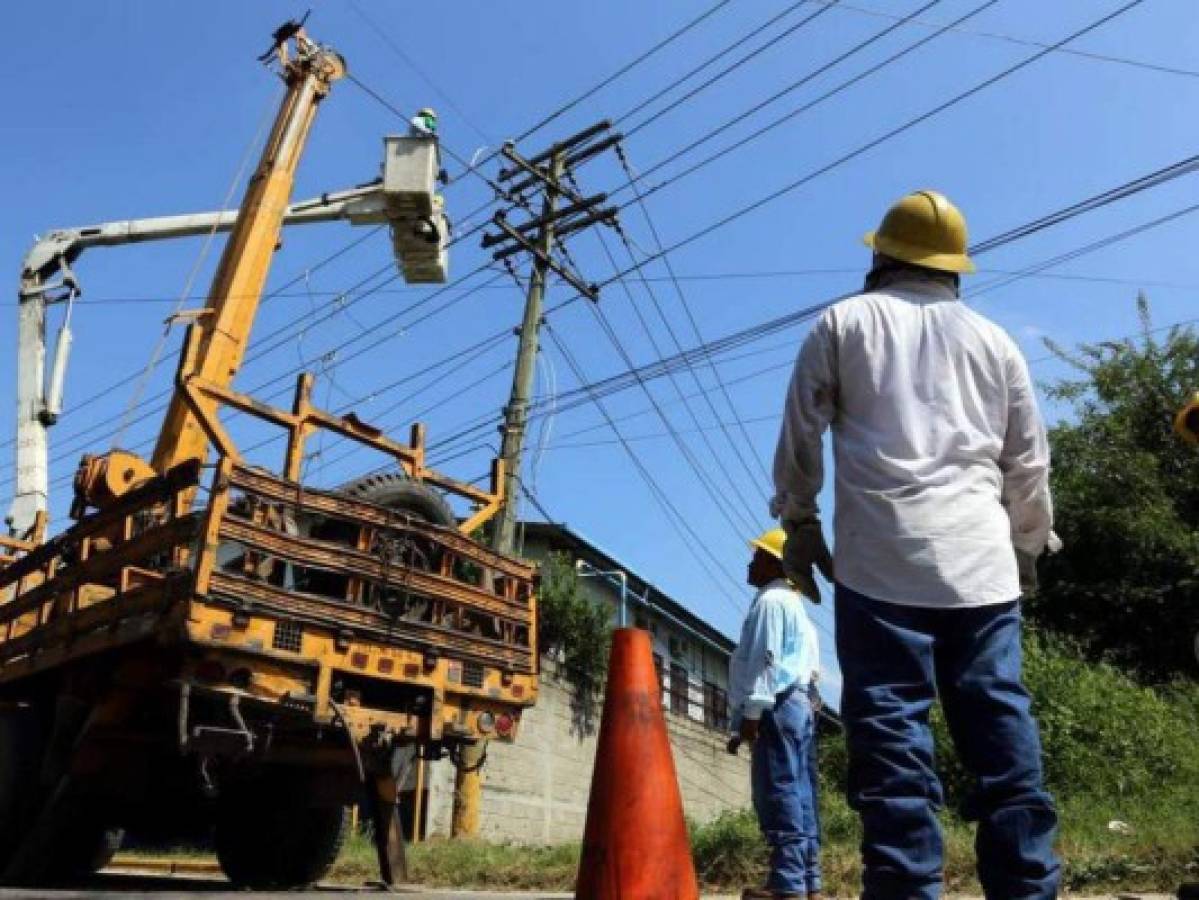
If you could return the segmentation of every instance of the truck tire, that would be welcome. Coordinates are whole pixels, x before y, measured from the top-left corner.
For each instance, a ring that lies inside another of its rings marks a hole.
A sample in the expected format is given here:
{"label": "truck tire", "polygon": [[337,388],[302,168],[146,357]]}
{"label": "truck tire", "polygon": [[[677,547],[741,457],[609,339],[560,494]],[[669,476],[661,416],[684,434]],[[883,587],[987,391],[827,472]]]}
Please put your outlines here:
{"label": "truck tire", "polygon": [[415,481],[400,472],[385,472],[362,477],[339,488],[338,492],[356,499],[360,499],[398,511],[405,512],[432,524],[454,528],[457,523],[456,517],[444,497],[437,491],[421,482]]}
{"label": "truck tire", "polygon": [[5,869],[28,828],[31,814],[35,811],[44,737],[43,730],[30,709],[15,706],[0,709],[0,873]]}
{"label": "truck tire", "polygon": [[348,833],[350,820],[348,808],[343,806],[311,806],[286,802],[286,796],[297,797],[295,784],[285,790],[261,791],[250,789],[229,794],[219,806],[215,832],[215,847],[218,860],[226,877],[238,888],[283,890],[308,886],[322,879],[335,862]]}
{"label": "truck tire", "polygon": [[50,874],[55,883],[74,883],[84,880],[109,865],[120,848],[125,835],[122,829],[109,826],[84,810],[73,811],[80,814],[71,816],[55,834],[52,859],[47,861],[44,870]]}
{"label": "truck tire", "polygon": [[[39,789],[41,763],[45,744],[45,729],[30,708],[9,707],[0,710],[0,872],[5,869],[41,812],[44,795]],[[52,853],[39,859],[34,870],[14,873],[15,880],[39,884],[75,882],[84,879],[108,865],[123,841],[123,830],[105,824],[91,803],[80,799],[68,799],[52,820],[50,841]]]}

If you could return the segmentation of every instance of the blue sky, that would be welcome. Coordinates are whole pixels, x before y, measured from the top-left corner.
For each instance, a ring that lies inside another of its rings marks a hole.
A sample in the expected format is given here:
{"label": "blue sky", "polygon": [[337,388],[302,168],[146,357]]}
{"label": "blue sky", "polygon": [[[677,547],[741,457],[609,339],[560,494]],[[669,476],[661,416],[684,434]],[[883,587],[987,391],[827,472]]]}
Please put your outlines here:
{"label": "blue sky", "polygon": [[[1199,76],[1056,52],[936,117],[669,255],[703,338],[711,339],[843,293],[856,285],[869,254],[859,241],[895,197],[921,186],[942,189],[964,209],[978,240],[1191,155]],[[13,278],[34,234],[57,226],[219,208],[256,129],[277,103],[280,87],[254,60],[274,27],[307,3],[89,3],[81,1],[8,9],[10,77],[3,118],[5,211],[0,247]],[[343,52],[355,77],[402,110],[436,106],[445,143],[464,158],[518,134],[697,15],[706,4],[405,3],[313,2],[310,32]],[[255,334],[297,334],[245,366],[237,382],[284,403],[293,367],[318,371],[318,400],[398,431],[419,411],[433,441],[499,409],[508,390],[513,341],[502,342],[460,369],[370,394],[518,321],[523,295],[503,276],[422,322],[387,319],[431,291],[392,283],[371,296],[336,296],[389,262],[387,240],[375,234],[320,269],[315,265],[366,232],[336,223],[289,230],[273,267],[272,287],[300,280],[263,307]],[[595,408],[585,404],[532,431],[536,465],[525,475],[552,516],[575,526],[727,632],[734,634],[749,591],[739,588],[748,529],[768,526],[758,463],[741,464],[704,401],[693,399],[694,422],[669,379],[648,386],[700,466],[731,502],[727,522],[637,388],[605,401],[642,462],[699,539],[732,577],[710,578],[654,499]],[[1118,2],[1000,0],[952,32],[646,201],[660,239],[670,246],[1037,51],[1015,40],[1051,43],[1122,5]],[[143,369],[204,242],[196,240],[88,252],[76,266],[86,293],[74,316],[76,343],[63,419],[54,431],[53,514],[62,523],[78,453],[107,447],[133,389],[111,384]],[[1066,345],[1135,332],[1133,297],[1145,286],[1159,324],[1194,318],[1196,219],[1187,217],[982,297],[975,303],[1019,339],[1041,381],[1065,374],[1039,343],[1045,335]],[[722,122],[729,131],[697,155],[741,138],[930,32],[907,25],[754,117],[743,111],[892,22],[869,13],[905,14],[924,4],[862,0],[826,13],[628,138],[632,165],[644,170]],[[519,145],[529,153],[600,118],[621,115],[789,4],[733,0],[679,40]],[[322,107],[296,184],[296,199],[367,181],[378,173],[382,135],[403,127],[394,114],[346,80]],[[1192,203],[1197,174],[1005,247],[979,261],[983,269],[1014,272]],[[1199,34],[1199,17],[1181,0],[1147,0],[1074,44],[1075,49],[1186,70]],[[752,442],[743,451],[769,462],[789,363],[804,330],[800,326],[740,349],[719,366]],[[607,286],[600,305],[635,363],[656,358],[631,304],[638,304],[661,348],[674,349],[643,284]],[[592,381],[626,368],[584,303],[553,314],[550,324]],[[315,483],[337,484],[380,460],[328,447],[308,468]],[[663,265],[646,266],[658,301],[684,347],[697,341]],[[491,198],[483,180],[466,176],[445,191],[449,211],[458,221]],[[590,280],[603,281],[614,270],[595,236],[574,241],[572,253]],[[551,345],[538,387],[544,395],[574,388],[574,374]],[[603,160],[578,171],[585,191],[609,190],[625,181],[613,160]],[[474,238],[452,249],[452,275],[464,275],[486,260]],[[486,470],[488,449],[481,447],[445,465],[450,474],[471,479]],[[635,205],[622,216],[634,248],[653,248],[654,237]],[[180,334],[173,330],[146,395],[168,385]],[[697,379],[730,420],[709,371],[677,374],[678,391],[694,393]],[[705,75],[822,7],[808,2]],[[980,4],[941,0],[921,18],[946,23]],[[15,346],[15,290],[0,315],[0,346]],[[126,430],[121,444],[136,448],[154,436],[156,414]],[[626,131],[694,84],[693,80],[620,124]],[[0,369],[0,394],[13,397],[13,366]],[[435,300],[437,304],[493,277],[485,273]],[[291,323],[335,311],[305,331]],[[12,424],[5,420],[0,435],[9,454]],[[206,288],[215,249],[196,284]],[[694,156],[650,177],[666,179]],[[380,347],[348,360],[369,339]],[[572,293],[555,285],[550,306]],[[711,447],[690,431],[698,420]]]}

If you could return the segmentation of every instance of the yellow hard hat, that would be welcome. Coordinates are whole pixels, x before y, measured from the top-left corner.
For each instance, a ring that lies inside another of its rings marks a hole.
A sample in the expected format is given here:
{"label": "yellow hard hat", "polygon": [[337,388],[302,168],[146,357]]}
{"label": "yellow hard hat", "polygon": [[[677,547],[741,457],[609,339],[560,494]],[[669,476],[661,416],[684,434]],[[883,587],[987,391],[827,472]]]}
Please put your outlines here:
{"label": "yellow hard hat", "polygon": [[1191,401],[1180,410],[1175,419],[1174,426],[1177,433],[1189,443],[1199,445],[1199,392],[1196,392]]}
{"label": "yellow hard hat", "polygon": [[781,560],[783,556],[783,549],[786,538],[786,534],[782,528],[775,528],[765,532],[755,539],[750,541],[749,545],[751,549],[759,549],[768,553],[777,559]]}
{"label": "yellow hard hat", "polygon": [[866,233],[864,243],[880,254],[923,267],[955,273],[970,273],[976,270],[967,253],[968,240],[966,222],[960,211],[942,193],[923,189],[903,197],[887,211],[877,231]]}

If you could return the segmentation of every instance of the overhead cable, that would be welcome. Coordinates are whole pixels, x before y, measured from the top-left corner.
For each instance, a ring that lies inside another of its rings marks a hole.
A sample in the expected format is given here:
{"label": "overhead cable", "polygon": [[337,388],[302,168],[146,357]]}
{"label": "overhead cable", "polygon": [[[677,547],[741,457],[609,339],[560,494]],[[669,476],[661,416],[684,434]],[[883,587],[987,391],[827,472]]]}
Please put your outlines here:
{"label": "overhead cable", "polygon": [[[735,61],[640,122],[625,129],[625,136],[630,137],[690,100],[719,81],[725,78],[786,38],[798,32],[831,10],[833,5],[825,5]],[[641,107],[638,106],[620,118],[625,118]],[[650,99],[656,99],[661,93]]]}
{"label": "overhead cable", "polygon": [[[1056,48],[1055,52],[1071,56],[1132,67],[1140,69],[1192,78],[1199,78],[1199,71],[1080,49],[1067,47]],[[953,26],[951,32],[967,36],[980,37],[1027,47],[1045,47],[1050,45],[1029,38],[998,32]],[[879,18],[896,19],[900,16],[891,12],[833,0],[813,0],[813,2],[835,3],[839,9]],[[909,25],[926,28],[942,28],[942,23],[920,19],[910,19]]]}
{"label": "overhead cable", "polygon": [[[714,584],[720,584],[715,573],[720,573],[738,592],[741,588],[740,583],[723,565],[682,514],[630,445],[624,440],[622,447],[653,497],[666,514],[666,518],[679,536],[684,546],[705,571]],[[547,323],[544,327],[547,334],[575,376],[581,386],[589,383],[578,362],[558,336],[555,329]],[[623,437],[618,425],[613,421],[602,399],[595,398],[594,403],[618,439]],[[721,595],[740,613],[744,607],[726,591],[721,590]]]}

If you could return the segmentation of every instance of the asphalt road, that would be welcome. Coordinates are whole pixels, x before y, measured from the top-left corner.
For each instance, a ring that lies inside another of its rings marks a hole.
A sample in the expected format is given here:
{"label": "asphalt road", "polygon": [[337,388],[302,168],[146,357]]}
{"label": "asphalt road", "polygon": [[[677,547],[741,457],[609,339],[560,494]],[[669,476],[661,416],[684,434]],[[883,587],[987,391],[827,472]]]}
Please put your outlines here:
{"label": "asphalt road", "polygon": [[[0,900],[121,900],[132,897],[150,900],[190,900],[201,895],[207,900],[246,900],[248,892],[231,890],[228,882],[221,879],[180,875],[167,877],[105,872],[80,887],[57,889],[0,888]],[[573,895],[566,893],[518,893],[426,890],[418,887],[401,887],[389,892],[379,887],[364,887],[329,886],[306,891],[258,892],[252,895],[256,900],[295,900],[308,897],[329,900],[348,895],[364,896],[387,895],[402,897],[408,900],[568,900]]]}
{"label": "asphalt road", "polygon": [[[302,898],[334,898],[347,895],[365,896],[387,894],[412,900],[570,900],[572,895],[567,893],[428,890],[416,887],[404,887],[388,892],[378,887],[355,887],[330,886],[307,891],[263,892],[250,895],[242,891],[232,891],[224,880],[189,876],[164,877],[115,873],[103,873],[85,885],[75,888],[49,890],[44,888],[34,889],[0,888],[0,900],[123,900],[130,897],[151,900],[190,900],[201,894],[206,900],[247,900],[248,895],[257,900],[298,900]],[[1074,900],[1171,900],[1167,894],[1120,893],[1088,898],[1067,895]],[[709,895],[704,900],[736,900],[733,895]],[[964,897],[959,900],[979,900]]]}

